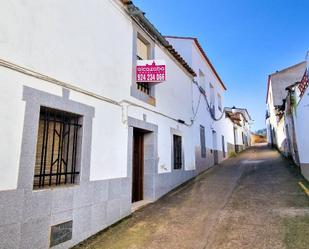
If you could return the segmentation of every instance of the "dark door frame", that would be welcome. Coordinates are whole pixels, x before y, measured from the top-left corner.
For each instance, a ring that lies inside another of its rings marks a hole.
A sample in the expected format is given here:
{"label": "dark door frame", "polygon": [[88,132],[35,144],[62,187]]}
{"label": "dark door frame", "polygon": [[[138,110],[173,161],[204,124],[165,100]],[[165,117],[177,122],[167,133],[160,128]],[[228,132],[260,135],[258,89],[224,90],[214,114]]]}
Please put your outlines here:
{"label": "dark door frame", "polygon": [[134,128],[133,131],[133,145],[132,172],[132,203],[135,202],[140,201],[144,199],[144,133],[141,129]]}

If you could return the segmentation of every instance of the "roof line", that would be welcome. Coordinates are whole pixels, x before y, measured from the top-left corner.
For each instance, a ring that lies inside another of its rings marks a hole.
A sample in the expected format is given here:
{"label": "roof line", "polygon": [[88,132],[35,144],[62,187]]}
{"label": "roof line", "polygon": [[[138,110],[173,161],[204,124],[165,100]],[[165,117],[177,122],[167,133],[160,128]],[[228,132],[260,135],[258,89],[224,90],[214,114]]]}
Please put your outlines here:
{"label": "roof line", "polygon": [[306,61],[301,61],[303,62],[298,63],[283,69],[279,71],[277,71],[268,75],[267,89],[266,100],[266,104],[268,100],[269,89],[270,85],[270,80],[271,76],[273,76],[279,73],[285,72],[286,71],[290,69],[298,66],[304,63],[306,63]]}
{"label": "roof line", "polygon": [[270,83],[270,79],[271,75],[268,76],[267,87],[266,100],[265,99],[266,103],[266,105],[268,101],[269,89]]}
{"label": "roof line", "polygon": [[166,38],[183,39],[194,40],[195,43],[202,54],[204,58],[210,66],[215,75],[221,84],[225,91],[227,89],[225,85],[217,72],[214,67],[210,60],[206,54],[204,50],[200,44],[198,40],[199,39],[195,37],[191,37],[173,36],[165,36]]}
{"label": "roof line", "polygon": [[134,5],[132,1],[126,0],[122,0],[122,2],[127,8],[126,10],[128,15],[134,20],[142,27],[148,32],[167,50],[169,54],[173,56],[176,61],[192,76],[194,77],[197,75],[194,71],[178,52],[173,48],[165,38],[156,28],[146,17],[144,12],[141,11],[138,7]]}
{"label": "roof line", "polygon": [[304,63],[306,63],[306,61],[303,61],[298,63],[283,69],[270,74],[270,76],[272,76],[283,72],[288,71],[288,70],[298,66]]}
{"label": "roof line", "polygon": [[[236,111],[237,110],[245,111],[247,114],[249,119],[252,121],[252,118],[249,113],[247,108],[243,108],[235,107]],[[233,109],[233,107],[224,107],[224,111],[227,111],[227,109]]]}

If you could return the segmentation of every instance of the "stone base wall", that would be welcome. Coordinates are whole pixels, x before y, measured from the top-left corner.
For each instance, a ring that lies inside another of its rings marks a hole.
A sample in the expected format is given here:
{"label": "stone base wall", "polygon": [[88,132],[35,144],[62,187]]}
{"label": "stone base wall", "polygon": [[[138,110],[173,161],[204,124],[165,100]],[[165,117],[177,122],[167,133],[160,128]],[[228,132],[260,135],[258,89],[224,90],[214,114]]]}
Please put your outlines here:
{"label": "stone base wall", "polygon": [[218,151],[218,159],[219,163],[220,163],[226,159],[228,158],[227,152],[226,154],[225,152],[225,157],[223,151]]}
{"label": "stone base wall", "polygon": [[235,145],[230,143],[227,143],[227,155],[228,157],[231,153],[235,153]]}
{"label": "stone base wall", "polygon": [[68,248],[80,242],[112,224],[131,213],[131,182],[129,178],[115,179],[91,182],[86,184],[64,187],[31,191],[25,190],[0,191],[0,204],[1,208],[0,217],[0,248],[50,248],[50,228],[55,225],[70,221],[72,221],[72,239],[56,246],[52,248]]}
{"label": "stone base wall", "polygon": [[205,158],[202,158],[201,155],[201,150],[200,146],[196,146],[195,149],[196,166],[196,170],[197,174],[198,174],[208,169],[214,165],[214,155],[210,148],[206,148],[206,154]]}
{"label": "stone base wall", "polygon": [[169,192],[173,189],[197,175],[197,172],[194,170],[188,170],[190,171],[182,170],[176,170],[169,173],[162,173],[157,175],[154,180],[155,180],[155,200],[159,199],[161,197]]}

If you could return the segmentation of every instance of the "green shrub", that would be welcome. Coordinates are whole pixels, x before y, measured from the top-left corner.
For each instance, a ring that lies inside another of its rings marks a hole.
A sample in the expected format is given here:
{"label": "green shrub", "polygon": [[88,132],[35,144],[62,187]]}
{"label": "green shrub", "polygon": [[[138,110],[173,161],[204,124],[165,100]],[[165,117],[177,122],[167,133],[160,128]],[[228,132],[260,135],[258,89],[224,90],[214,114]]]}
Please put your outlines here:
{"label": "green shrub", "polygon": [[234,151],[230,151],[228,155],[230,156],[228,157],[236,157],[237,155],[238,154]]}

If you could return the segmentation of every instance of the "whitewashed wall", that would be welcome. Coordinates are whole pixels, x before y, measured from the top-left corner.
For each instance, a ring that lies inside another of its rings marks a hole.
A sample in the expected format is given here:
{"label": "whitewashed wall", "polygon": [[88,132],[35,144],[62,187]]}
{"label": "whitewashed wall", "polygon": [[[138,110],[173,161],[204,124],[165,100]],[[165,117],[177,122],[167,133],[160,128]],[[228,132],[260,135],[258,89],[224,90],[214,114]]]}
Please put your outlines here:
{"label": "whitewashed wall", "polygon": [[[216,117],[220,117],[221,113],[218,108],[218,101],[217,94],[219,93],[221,97],[222,111],[224,106],[224,95],[225,91],[209,65],[204,58],[198,47],[196,45],[193,39],[171,38],[167,38],[167,39],[179,53],[183,56],[198,75],[195,79],[199,85],[202,85],[206,92],[207,97],[210,102],[210,82],[214,88],[215,101]],[[224,118],[219,121],[215,121],[211,119],[205,100],[202,98],[198,107],[200,92],[196,86],[192,84],[193,106],[194,111],[198,109],[198,112],[195,120],[194,129],[194,142],[195,146],[200,146],[200,133],[199,126],[202,125],[205,127],[206,144],[206,148],[214,149],[222,151],[222,142],[221,135],[227,136]],[[213,143],[212,130],[215,130],[217,134],[217,146],[218,147],[214,148]],[[201,70],[205,76],[205,80],[204,85],[199,77],[199,70]]]}
{"label": "whitewashed wall", "polygon": [[[156,107],[151,106],[130,96],[130,89],[132,82],[133,30],[132,21],[123,11],[115,1],[90,0],[86,2],[81,0],[67,1],[6,1],[1,3],[0,16],[0,58],[17,64],[81,88],[87,91],[119,101],[126,99],[173,117],[184,120],[189,124],[192,117],[192,82],[190,77],[185,71],[166,51],[159,46],[155,46],[155,54],[157,59],[165,59],[167,63],[167,82],[156,85]],[[17,182],[25,105],[22,99],[22,92],[23,86],[27,86],[61,96],[62,88],[46,82],[0,67],[0,104],[1,108],[0,119],[2,125],[0,133],[2,138],[0,142],[0,171],[7,174],[0,174],[0,190],[15,189]],[[95,115],[93,122],[90,180],[99,180],[123,177],[127,176],[128,125],[122,122],[123,117],[122,108],[71,90],[70,99],[95,107]],[[170,128],[180,129],[184,136],[185,164],[185,169],[194,169],[194,151],[192,129],[146,110],[138,108],[129,108],[128,115],[142,120],[143,114],[147,114],[147,121],[158,125],[159,129],[158,140],[159,172],[171,172],[171,141]],[[71,9],[74,2],[74,11]]]}
{"label": "whitewashed wall", "polygon": [[[273,134],[274,138],[273,144],[274,143],[279,146],[278,136],[277,132],[278,126],[278,122],[274,105],[273,98],[273,93],[271,84],[272,84],[271,80],[270,79],[269,89],[267,99],[267,108],[269,113],[269,117],[268,122],[269,127],[273,127],[274,129],[275,134]],[[267,137],[269,138],[268,143],[271,143],[271,133],[270,129],[271,128],[267,129],[268,133]]]}
{"label": "whitewashed wall", "polygon": [[[192,109],[192,95],[191,90],[192,84],[192,80],[174,60],[171,56],[164,51],[157,44],[155,47],[155,57],[158,59],[162,59],[166,61],[167,69],[167,81],[156,85],[155,88],[156,106],[155,108],[151,107],[150,108],[175,118],[184,120],[189,125],[193,116]],[[193,145],[192,128],[187,127],[172,120],[147,111],[132,107],[129,110],[129,115],[138,119],[143,119],[143,114],[146,114],[148,122],[158,125],[159,129],[158,136],[158,151],[159,159],[158,172],[161,173],[171,172],[171,150],[172,146],[171,141],[171,133],[170,128],[173,128],[182,132],[183,134],[184,155],[185,163],[185,169],[189,170],[195,168],[194,161],[195,159]]]}
{"label": "whitewashed wall", "polygon": [[308,89],[307,89],[303,97],[299,103],[297,107],[297,113],[294,117],[295,123],[296,136],[300,161],[303,175],[309,180],[309,152],[308,154],[309,146],[308,130],[309,114],[309,93]]}
{"label": "whitewashed wall", "polygon": [[234,125],[232,121],[228,118],[225,118],[224,120],[225,124],[225,128],[226,140],[227,143],[234,144]]}

